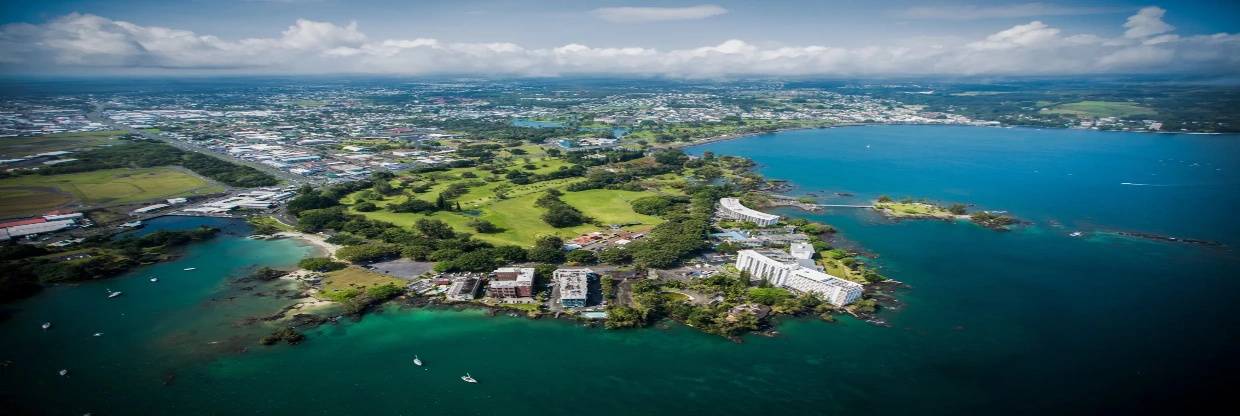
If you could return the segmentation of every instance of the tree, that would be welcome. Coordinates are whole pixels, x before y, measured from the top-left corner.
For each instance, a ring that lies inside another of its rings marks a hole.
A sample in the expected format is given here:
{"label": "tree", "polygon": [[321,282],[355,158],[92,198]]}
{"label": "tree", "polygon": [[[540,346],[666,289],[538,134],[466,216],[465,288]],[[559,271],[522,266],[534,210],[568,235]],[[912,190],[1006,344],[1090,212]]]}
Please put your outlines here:
{"label": "tree", "polygon": [[748,289],[748,297],[752,301],[766,305],[774,305],[784,300],[792,298],[792,294],[785,289],[772,287],[754,287]]}
{"label": "tree", "polygon": [[528,256],[529,260],[542,263],[551,263],[555,264],[562,263],[565,259],[563,251],[563,240],[556,236],[542,236],[537,239],[535,247],[530,250]]}
{"label": "tree", "polygon": [[287,202],[287,208],[288,212],[293,215],[297,215],[304,211],[315,209],[319,209],[326,208],[338,205],[338,201],[334,199],[325,196],[317,192],[312,192],[300,195]]}
{"label": "tree", "polygon": [[588,250],[580,249],[569,252],[566,256],[566,260],[570,263],[578,265],[591,265],[597,263],[597,258],[595,254]]}
{"label": "tree", "polygon": [[344,247],[337,251],[336,255],[342,259],[356,263],[365,263],[377,261],[399,256],[401,251],[397,246],[385,243],[369,243],[360,245]]}
{"label": "tree", "polygon": [[501,260],[505,263],[518,263],[525,262],[528,258],[528,251],[521,247],[510,245],[496,247],[490,251],[497,258]]}
{"label": "tree", "polygon": [[376,179],[372,185],[372,189],[376,192],[382,195],[388,195],[393,192],[393,188],[390,183],[387,179]]}
{"label": "tree", "polygon": [[433,239],[446,239],[454,237],[455,233],[450,226],[442,221],[435,219],[419,219],[415,224],[415,228],[424,236]]}
{"label": "tree", "polygon": [[410,212],[414,213],[423,212],[432,212],[436,210],[437,206],[429,202],[408,196],[405,201],[395,204],[388,205],[388,209],[393,212]]}
{"label": "tree", "polygon": [[353,209],[360,212],[369,212],[376,211],[378,208],[374,203],[367,201],[361,202],[353,205]]}
{"label": "tree", "polygon": [[890,197],[886,195],[881,195],[877,200],[878,202],[883,203],[889,203],[893,201],[894,200]]}
{"label": "tree", "polygon": [[597,256],[600,261],[609,264],[617,265],[626,264],[632,261],[632,256],[626,249],[619,247],[609,247],[600,251]]}
{"label": "tree", "polygon": [[675,202],[672,197],[658,195],[635,199],[629,203],[635,212],[646,215],[662,215],[669,211]]}
{"label": "tree", "polygon": [[955,215],[963,215],[967,213],[967,209],[965,205],[961,204],[952,204],[946,209],[951,213]]}
{"label": "tree", "polygon": [[330,258],[324,257],[308,257],[298,262],[298,266],[303,269],[319,272],[327,272],[342,269],[347,265],[344,263],[334,261]]}
{"label": "tree", "polygon": [[681,149],[666,149],[655,152],[653,156],[656,162],[665,165],[681,166],[687,158],[688,159]]}

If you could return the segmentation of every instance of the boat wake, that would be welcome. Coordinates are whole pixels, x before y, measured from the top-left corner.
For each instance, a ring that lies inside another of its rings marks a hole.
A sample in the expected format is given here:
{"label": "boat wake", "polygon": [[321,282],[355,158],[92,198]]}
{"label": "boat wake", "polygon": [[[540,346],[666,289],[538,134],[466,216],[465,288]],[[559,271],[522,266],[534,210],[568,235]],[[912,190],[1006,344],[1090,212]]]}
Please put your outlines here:
{"label": "boat wake", "polygon": [[1173,185],[1158,184],[1138,183],[1125,182],[1121,182],[1120,185],[1131,186],[1139,186],[1162,187],[1168,187]]}

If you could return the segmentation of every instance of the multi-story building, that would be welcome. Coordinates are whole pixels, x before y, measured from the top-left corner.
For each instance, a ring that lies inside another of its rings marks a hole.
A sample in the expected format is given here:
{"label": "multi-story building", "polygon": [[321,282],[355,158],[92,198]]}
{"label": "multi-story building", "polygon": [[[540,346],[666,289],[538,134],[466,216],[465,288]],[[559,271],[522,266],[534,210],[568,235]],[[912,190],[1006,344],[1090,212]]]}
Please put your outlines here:
{"label": "multi-story building", "polygon": [[584,268],[578,268],[574,269],[558,269],[554,271],[553,276],[557,282],[559,293],[559,302],[563,308],[577,308],[586,306],[589,279],[596,274],[592,269]]}
{"label": "multi-story building", "polygon": [[831,304],[838,306],[846,305],[860,298],[863,292],[863,285],[826,274],[817,268],[804,265],[805,259],[798,259],[789,254],[772,250],[760,251],[750,250],[741,250],[738,254],[736,265],[738,269],[749,273],[752,279],[765,280],[776,286],[801,292],[818,294]]}
{"label": "multi-story building", "polygon": [[726,218],[751,222],[760,226],[768,226],[776,224],[781,218],[777,215],[765,213],[751,209],[742,205],[738,199],[734,198],[721,198],[719,202],[720,203],[719,216]]}
{"label": "multi-story building", "polygon": [[475,278],[460,278],[454,280],[449,288],[446,296],[449,301],[468,301],[474,299],[480,285],[480,280]]}
{"label": "multi-story building", "polygon": [[491,281],[487,284],[486,291],[488,296],[498,298],[527,298],[533,296],[534,268],[523,268],[505,267],[494,270]]}
{"label": "multi-story building", "polygon": [[813,245],[808,242],[792,242],[789,251],[794,258],[801,259],[812,259],[815,252]]}

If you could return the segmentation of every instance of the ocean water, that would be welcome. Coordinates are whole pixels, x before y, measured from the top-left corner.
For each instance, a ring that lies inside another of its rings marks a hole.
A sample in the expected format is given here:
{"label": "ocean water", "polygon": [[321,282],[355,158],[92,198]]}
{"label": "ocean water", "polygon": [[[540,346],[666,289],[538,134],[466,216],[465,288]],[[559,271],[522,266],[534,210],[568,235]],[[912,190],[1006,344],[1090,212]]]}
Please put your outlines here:
{"label": "ocean water", "polygon": [[[283,300],[248,297],[226,281],[257,265],[290,265],[310,250],[290,241],[250,241],[240,232],[192,247],[184,258],[112,280],[58,288],[6,307],[8,318],[0,322],[0,395],[9,408],[48,414],[392,414],[424,415],[853,414],[1090,414],[1142,413],[1207,406],[1236,381],[1237,308],[1237,222],[1232,216],[1240,170],[1238,137],[1131,134],[1057,130],[884,126],[786,132],[712,144],[690,150],[752,157],[765,175],[794,182],[794,193],[819,195],[826,203],[864,201],[882,194],[975,204],[978,209],[1007,210],[1033,224],[1003,234],[964,223],[885,220],[861,209],[836,209],[813,215],[790,210],[781,213],[815,218],[836,226],[843,237],[875,254],[884,273],[909,285],[898,293],[901,305],[881,313],[889,328],[845,318],[834,324],[810,319],[783,320],[777,337],[750,336],[739,344],[670,323],[643,330],[607,331],[562,321],[487,316],[479,311],[386,309],[357,321],[321,326],[298,346],[259,347],[254,341],[262,328],[235,324],[244,317],[280,309]],[[1119,237],[1113,231],[1140,231],[1219,241],[1221,248]],[[127,292],[121,299],[105,300],[105,287]],[[468,371],[481,383],[463,384],[458,377]],[[420,369],[409,362],[415,353],[427,363]],[[55,323],[51,331],[38,330],[43,320]],[[1074,229],[1088,233],[1079,239],[1067,235]],[[60,368],[70,368],[69,378],[55,375]],[[157,285],[144,278],[160,274]],[[1133,186],[1121,182],[1171,186]]]}

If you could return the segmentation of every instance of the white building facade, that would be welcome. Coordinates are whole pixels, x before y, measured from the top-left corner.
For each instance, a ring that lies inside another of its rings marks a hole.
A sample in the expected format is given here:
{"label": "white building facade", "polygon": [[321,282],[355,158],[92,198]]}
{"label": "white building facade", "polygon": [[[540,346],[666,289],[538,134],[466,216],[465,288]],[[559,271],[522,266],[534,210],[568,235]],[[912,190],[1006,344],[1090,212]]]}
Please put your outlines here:
{"label": "white building facade", "polygon": [[761,212],[743,206],[737,198],[721,198],[719,202],[720,206],[719,213],[721,217],[737,220],[746,221],[762,226],[768,226],[776,224],[779,220],[780,216]]}
{"label": "white building facade", "polygon": [[828,302],[837,306],[843,306],[858,300],[863,293],[863,285],[835,277],[813,268],[804,266],[792,256],[779,252],[760,252],[753,250],[740,250],[735,266],[740,270],[748,272],[753,279],[766,280],[775,286],[805,293],[813,293],[821,296]]}

